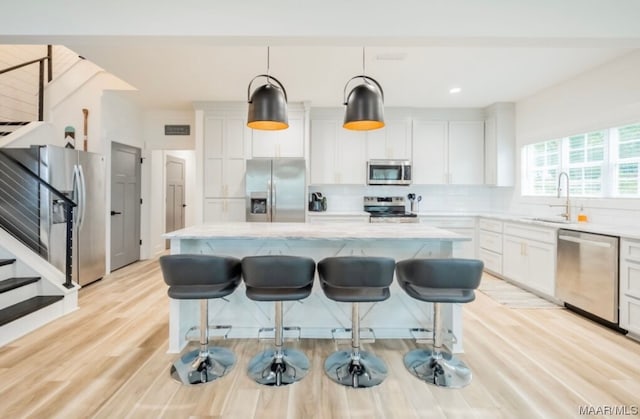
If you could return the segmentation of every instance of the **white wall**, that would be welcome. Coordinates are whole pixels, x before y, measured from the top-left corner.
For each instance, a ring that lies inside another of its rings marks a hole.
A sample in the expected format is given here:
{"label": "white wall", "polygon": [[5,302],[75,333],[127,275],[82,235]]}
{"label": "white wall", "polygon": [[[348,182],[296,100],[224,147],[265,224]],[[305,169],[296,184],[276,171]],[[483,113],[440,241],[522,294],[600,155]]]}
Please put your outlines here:
{"label": "white wall", "polygon": [[[106,156],[106,189],[105,210],[107,235],[107,264],[108,270],[111,265],[110,261],[111,237],[111,218],[109,214],[111,207],[111,143],[116,142],[138,148],[143,149],[144,144],[142,132],[142,112],[134,102],[130,92],[105,91],[101,98],[99,116],[101,120],[99,127],[100,139],[98,143],[102,149],[100,153]],[[144,204],[145,198],[149,194],[150,180],[143,165],[141,176],[141,194],[143,201],[141,208],[141,235],[142,239],[141,256],[149,254],[149,241],[143,233],[149,230],[149,219],[148,215],[153,207],[148,204]],[[89,144],[89,151],[93,151],[91,138]],[[91,127],[88,131],[91,135]],[[93,145],[96,149],[99,145]]]}
{"label": "white wall", "polygon": [[[165,250],[165,242],[161,235],[165,232],[166,196],[166,156],[173,156],[185,160],[185,202],[187,206],[185,216],[185,226],[195,225],[196,200],[196,155],[194,150],[195,126],[194,111],[156,110],[150,110],[143,113],[143,128],[144,142],[147,152],[148,164],[145,164],[150,180],[147,197],[142,199],[148,200],[150,208],[156,209],[148,214],[149,224],[148,229],[143,232],[145,237],[149,244],[144,255],[145,258],[156,256]],[[187,124],[191,126],[191,134],[187,136],[164,136],[164,124]]]}
{"label": "white wall", "polygon": [[166,219],[166,160],[167,156],[173,156],[185,160],[185,202],[187,206],[185,214],[185,228],[196,223],[195,187],[196,177],[196,162],[195,151],[191,150],[149,150],[150,165],[146,165],[150,168],[150,177],[151,181],[149,195],[149,206],[155,209],[148,214],[149,218],[149,229],[146,235],[149,241],[149,254],[144,255],[147,258],[156,256],[165,250],[165,241],[161,235],[165,233]]}
{"label": "white wall", "polygon": [[[562,204],[565,199],[521,197],[521,150],[524,145],[593,130],[617,126],[640,121],[640,78],[637,73],[640,66],[640,49],[634,52],[536,94],[516,104],[516,184],[506,209],[512,212],[540,216],[555,215],[561,212],[562,208],[550,208],[550,204]],[[637,215],[640,208],[640,199],[617,199],[573,198],[572,203],[572,214],[576,214],[582,204],[591,222],[615,225],[624,225],[630,223],[637,223]]]}
{"label": "white wall", "polygon": [[[185,150],[194,149],[195,145],[194,138],[195,120],[194,111],[162,110],[153,110],[145,112],[143,117],[144,121],[143,127],[145,144],[147,148],[156,150],[160,149],[181,150]],[[164,134],[164,125],[190,125],[191,129],[191,135],[183,136],[174,135],[168,136]]]}

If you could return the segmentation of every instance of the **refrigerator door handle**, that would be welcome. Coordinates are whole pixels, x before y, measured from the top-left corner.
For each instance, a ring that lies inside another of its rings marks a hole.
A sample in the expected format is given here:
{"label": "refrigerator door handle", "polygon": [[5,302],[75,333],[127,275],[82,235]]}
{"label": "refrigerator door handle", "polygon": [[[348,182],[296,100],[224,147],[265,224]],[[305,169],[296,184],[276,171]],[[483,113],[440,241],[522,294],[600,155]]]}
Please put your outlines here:
{"label": "refrigerator door handle", "polygon": [[274,179],[272,182],[272,222],[277,216],[277,199],[276,201],[277,195],[276,182]]}
{"label": "refrigerator door handle", "polygon": [[80,194],[79,192],[80,209],[79,211],[80,215],[78,223],[78,229],[81,229],[84,223],[86,210],[86,184],[83,169],[81,165],[77,165],[78,169],[80,184]]}
{"label": "refrigerator door handle", "polygon": [[272,187],[271,180],[267,180],[267,220],[268,222],[272,222]]}
{"label": "refrigerator door handle", "polygon": [[73,221],[75,224],[74,229],[78,226],[81,216],[81,203],[80,178],[79,169],[78,165],[74,165],[73,170],[73,177],[72,181],[73,189],[73,195],[76,205],[74,213],[74,217]]}

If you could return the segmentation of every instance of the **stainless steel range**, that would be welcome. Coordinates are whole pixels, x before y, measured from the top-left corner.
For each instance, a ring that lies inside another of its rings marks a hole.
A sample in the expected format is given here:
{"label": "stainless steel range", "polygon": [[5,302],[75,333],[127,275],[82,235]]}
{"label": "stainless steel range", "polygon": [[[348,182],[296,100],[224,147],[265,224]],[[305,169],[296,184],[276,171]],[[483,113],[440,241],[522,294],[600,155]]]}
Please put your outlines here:
{"label": "stainless steel range", "polygon": [[370,213],[370,223],[418,223],[417,215],[406,211],[406,204],[404,196],[381,197],[369,196],[364,196],[364,211]]}

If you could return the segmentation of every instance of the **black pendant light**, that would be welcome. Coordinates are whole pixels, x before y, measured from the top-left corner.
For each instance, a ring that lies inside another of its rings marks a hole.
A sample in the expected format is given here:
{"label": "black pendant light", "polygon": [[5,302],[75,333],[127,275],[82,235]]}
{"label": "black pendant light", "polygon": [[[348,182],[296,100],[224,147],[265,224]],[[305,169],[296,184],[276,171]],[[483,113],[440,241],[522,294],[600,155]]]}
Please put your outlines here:
{"label": "black pendant light", "polygon": [[[365,63],[365,53],[363,47],[363,74],[353,77],[345,84],[344,91],[344,105],[346,105],[345,117],[343,127],[352,130],[372,130],[381,128],[385,126],[384,119],[384,93],[382,88],[376,80],[368,76],[364,75]],[[362,82],[354,87],[347,96],[347,88],[350,82],[360,78]]]}
{"label": "black pendant light", "polygon": [[[269,75],[269,46],[267,52],[267,74],[262,74],[255,77],[250,81],[247,92],[247,97],[249,105],[248,110],[247,126],[253,129],[264,130],[280,130],[289,128],[287,112],[287,95],[284,86],[275,78]],[[251,86],[254,81],[261,77],[266,78],[266,83],[257,88],[251,94]]]}

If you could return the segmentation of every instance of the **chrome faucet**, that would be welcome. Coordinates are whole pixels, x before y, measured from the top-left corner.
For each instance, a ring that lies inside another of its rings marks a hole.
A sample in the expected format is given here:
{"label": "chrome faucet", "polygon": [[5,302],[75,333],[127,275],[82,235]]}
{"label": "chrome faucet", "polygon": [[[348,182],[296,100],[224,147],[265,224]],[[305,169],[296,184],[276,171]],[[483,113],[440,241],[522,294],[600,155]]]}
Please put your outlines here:
{"label": "chrome faucet", "polygon": [[566,201],[564,205],[549,205],[553,207],[560,206],[565,206],[565,213],[559,214],[563,217],[568,221],[572,220],[571,219],[570,206],[570,185],[569,176],[565,171],[559,173],[558,180],[557,193],[557,197],[560,198],[562,189],[561,184],[563,174],[566,178]]}

